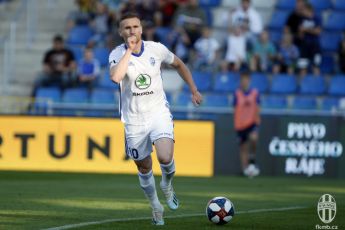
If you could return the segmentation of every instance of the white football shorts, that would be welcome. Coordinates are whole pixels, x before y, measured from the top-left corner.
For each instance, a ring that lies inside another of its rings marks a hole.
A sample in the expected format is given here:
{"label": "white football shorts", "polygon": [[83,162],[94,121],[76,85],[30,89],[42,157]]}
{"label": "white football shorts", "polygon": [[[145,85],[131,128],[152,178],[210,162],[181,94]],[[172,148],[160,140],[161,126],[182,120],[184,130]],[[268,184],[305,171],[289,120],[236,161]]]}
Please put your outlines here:
{"label": "white football shorts", "polygon": [[158,114],[154,116],[148,121],[142,124],[138,125],[129,124],[125,124],[125,142],[126,154],[132,159],[137,161],[143,159],[147,157],[151,154],[153,150],[152,145],[157,140],[161,138],[169,138],[174,140],[174,128],[172,116],[170,113],[165,113],[161,114]]}

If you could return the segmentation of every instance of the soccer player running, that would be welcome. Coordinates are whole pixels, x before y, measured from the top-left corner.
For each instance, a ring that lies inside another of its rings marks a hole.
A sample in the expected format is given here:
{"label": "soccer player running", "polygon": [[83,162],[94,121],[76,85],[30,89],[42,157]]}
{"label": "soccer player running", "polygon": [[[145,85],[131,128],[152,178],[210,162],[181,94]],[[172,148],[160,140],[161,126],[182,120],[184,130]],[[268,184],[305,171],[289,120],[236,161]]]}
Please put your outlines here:
{"label": "soccer player running", "polygon": [[139,16],[134,13],[127,13],[120,18],[119,25],[119,34],[124,39],[124,43],[118,46],[111,52],[109,57],[110,69],[110,76],[112,81],[120,85],[120,107],[121,119],[125,126],[125,137],[126,153],[137,165],[140,185],[149,201],[152,208],[153,220],[153,224],[158,225],[164,225],[163,213],[164,209],[158,198],[155,185],[155,180],[152,171],[152,160],[151,156],[152,148],[152,144],[154,144],[162,173],[162,177],[160,185],[168,206],[171,210],[175,210],[179,207],[179,202],[176,196],[172,185],[172,181],[175,171],[175,165],[173,157],[174,145],[174,141],[173,122],[169,107],[163,88],[161,73],[161,65],[163,62],[169,64],[176,69],[179,74],[188,85],[190,89],[192,102],[197,106],[202,102],[202,96],[198,91],[191,74],[189,70],[182,61],[162,44],[150,41],[143,41],[141,38],[143,28]]}
{"label": "soccer player running", "polygon": [[240,156],[242,171],[245,176],[252,177],[259,175],[259,169],[255,164],[256,152],[256,148],[258,137],[258,126],[260,122],[260,106],[259,108],[260,100],[258,90],[250,88],[250,76],[248,72],[241,72],[240,87],[235,91],[234,100],[234,126],[239,140]]}

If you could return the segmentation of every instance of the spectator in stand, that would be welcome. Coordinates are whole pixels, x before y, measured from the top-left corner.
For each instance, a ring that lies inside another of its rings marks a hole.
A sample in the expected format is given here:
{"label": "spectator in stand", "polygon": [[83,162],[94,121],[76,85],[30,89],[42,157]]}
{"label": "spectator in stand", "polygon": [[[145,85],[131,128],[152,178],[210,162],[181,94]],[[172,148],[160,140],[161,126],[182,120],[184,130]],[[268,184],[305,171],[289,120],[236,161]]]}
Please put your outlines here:
{"label": "spectator in stand", "polygon": [[253,51],[253,55],[250,59],[250,66],[251,70],[255,72],[258,71],[265,72],[269,71],[273,67],[273,63],[276,59],[276,49],[273,43],[273,42],[270,41],[268,32],[267,31],[263,31],[260,35],[259,39],[254,45]]}
{"label": "spectator in stand", "polygon": [[159,38],[155,33],[155,28],[156,28],[153,22],[149,21],[145,21],[147,22],[143,23],[143,35],[142,33],[143,40],[150,41],[152,41],[159,42]]}
{"label": "spectator in stand", "polygon": [[232,71],[237,71],[241,69],[242,65],[246,63],[246,38],[241,26],[239,25],[234,25],[233,27],[229,28],[229,34],[227,38],[227,47],[225,56],[225,60],[221,63],[221,69],[223,72]]}
{"label": "spectator in stand", "polygon": [[261,33],[263,30],[263,24],[262,19],[259,13],[252,7],[251,6],[251,1],[249,0],[242,0],[241,2],[241,6],[238,7],[231,15],[231,25],[241,25],[242,29],[245,33],[248,45],[247,48],[250,50],[255,42],[256,42],[257,38]]}
{"label": "spectator in stand", "polygon": [[160,0],[159,3],[158,9],[159,9],[156,15],[155,16],[155,24],[158,26],[166,27],[170,27],[172,24],[172,20],[175,13],[178,8],[178,3],[175,1],[177,0]]}
{"label": "spectator in stand", "polygon": [[83,59],[79,61],[78,66],[77,73],[78,81],[78,85],[86,87],[90,90],[93,88],[99,76],[100,72],[100,65],[98,60],[94,58],[93,52],[91,48],[86,48],[84,51],[84,57]]}
{"label": "spectator in stand", "polygon": [[110,30],[110,25],[112,25],[112,17],[109,16],[107,5],[106,5],[101,2],[97,2],[96,5],[96,10],[95,15],[90,23],[90,25],[94,32],[94,34],[89,41],[88,47],[100,46],[104,46],[108,34]]}
{"label": "spectator in stand", "polygon": [[345,32],[343,32],[342,40],[340,41],[338,49],[338,57],[339,69],[344,75],[345,73]]}
{"label": "spectator in stand", "polygon": [[311,4],[307,3],[304,9],[304,16],[299,27],[298,34],[299,38],[301,42],[300,50],[301,56],[300,60],[298,62],[298,66],[300,69],[300,75],[303,76],[308,72],[308,68],[311,67],[314,75],[319,75],[320,73],[319,65],[321,64],[321,53],[320,40],[321,26],[321,22],[320,18],[315,15],[313,8]]}
{"label": "spectator in stand", "polygon": [[75,4],[76,4],[78,9],[74,11],[70,12],[67,18],[67,29],[66,27],[67,32],[75,26],[78,25],[88,25],[90,21],[93,16],[93,11],[95,4],[95,0],[75,0]]}
{"label": "spectator in stand", "polygon": [[294,45],[292,40],[292,36],[289,32],[285,32],[282,39],[277,57],[277,60],[273,67],[273,73],[276,74],[282,72],[287,73],[291,75],[293,75],[295,72],[296,67],[298,58],[299,58],[299,51],[296,45]]}
{"label": "spectator in stand", "polygon": [[193,65],[194,69],[200,70],[211,71],[215,70],[216,64],[217,51],[219,50],[220,46],[218,42],[215,38],[211,36],[211,32],[210,28],[206,27],[204,27],[202,31],[202,37],[201,37],[195,42],[194,46],[195,52],[195,56]]}
{"label": "spectator in stand", "polygon": [[33,96],[35,96],[37,88],[44,86],[44,87],[51,86],[58,86],[62,89],[73,85],[75,81],[75,71],[76,67],[75,60],[73,53],[68,49],[64,47],[64,41],[62,35],[56,35],[53,39],[53,47],[45,53],[43,61],[43,72],[35,82],[34,85],[34,89]]}
{"label": "spectator in stand", "polygon": [[128,12],[136,12],[137,8],[136,0],[129,0],[125,1],[120,7],[119,13],[120,12],[119,18],[121,18],[121,16]]}
{"label": "spectator in stand", "polygon": [[141,16],[142,22],[144,25],[148,23],[153,24],[153,26],[155,22],[155,18],[158,11],[158,5],[157,5],[155,0],[143,0],[137,4],[136,7],[136,12]]}
{"label": "spectator in stand", "polygon": [[304,12],[306,1],[307,0],[296,0],[296,3],[294,11],[289,14],[291,15],[289,15],[284,28],[284,32],[288,32],[292,34],[294,44],[298,46],[296,47],[300,47],[301,43],[299,36],[298,37],[299,29],[300,25],[304,16]]}
{"label": "spectator in stand", "polygon": [[104,3],[108,7],[109,11],[115,14],[116,15],[120,13],[119,11],[121,10],[121,5],[122,7],[123,0],[101,0],[103,4]]}
{"label": "spectator in stand", "polygon": [[189,48],[193,48],[194,46],[195,41],[201,36],[201,32],[200,28],[201,28],[206,25],[206,14],[204,10],[199,7],[198,0],[189,0],[189,1],[186,5],[179,8],[176,12],[174,16],[174,26],[178,28],[177,30],[180,32],[183,30],[184,35],[188,37],[189,43],[184,44]]}

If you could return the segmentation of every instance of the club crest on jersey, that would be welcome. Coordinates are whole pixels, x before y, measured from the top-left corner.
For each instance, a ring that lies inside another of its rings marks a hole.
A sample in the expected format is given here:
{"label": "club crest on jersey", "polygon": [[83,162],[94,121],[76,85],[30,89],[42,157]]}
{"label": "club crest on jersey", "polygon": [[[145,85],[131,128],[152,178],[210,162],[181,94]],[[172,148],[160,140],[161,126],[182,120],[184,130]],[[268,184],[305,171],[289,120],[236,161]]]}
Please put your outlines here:
{"label": "club crest on jersey", "polygon": [[153,67],[155,64],[155,59],[152,57],[150,57],[150,63]]}
{"label": "club crest on jersey", "polygon": [[135,86],[139,89],[147,89],[151,84],[151,77],[149,75],[145,74],[142,74],[138,75],[138,76],[135,81]]}
{"label": "club crest on jersey", "polygon": [[135,65],[131,62],[129,62],[129,66],[133,66]]}

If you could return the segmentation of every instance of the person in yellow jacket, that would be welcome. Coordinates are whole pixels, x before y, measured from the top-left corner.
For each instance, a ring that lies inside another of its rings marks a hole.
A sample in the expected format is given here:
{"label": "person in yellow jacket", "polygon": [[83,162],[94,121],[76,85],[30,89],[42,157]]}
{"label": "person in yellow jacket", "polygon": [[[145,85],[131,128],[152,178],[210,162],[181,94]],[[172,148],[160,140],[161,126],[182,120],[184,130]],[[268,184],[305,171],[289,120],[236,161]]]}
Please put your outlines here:
{"label": "person in yellow jacket", "polygon": [[258,139],[258,127],[260,123],[260,96],[258,90],[250,87],[250,76],[249,72],[242,72],[240,79],[240,84],[239,88],[235,91],[234,96],[234,126],[239,140],[240,156],[242,170],[244,175],[249,177],[253,177],[259,175],[260,171],[256,164],[255,160],[256,156],[256,147]]}

